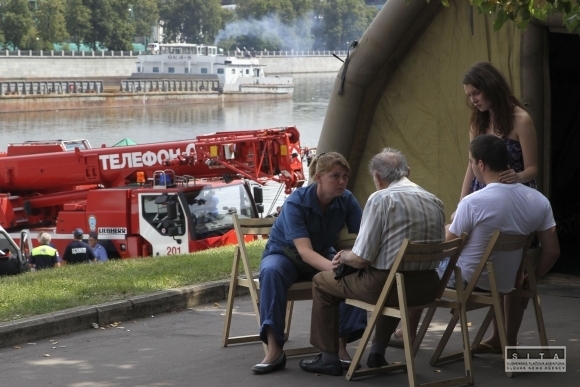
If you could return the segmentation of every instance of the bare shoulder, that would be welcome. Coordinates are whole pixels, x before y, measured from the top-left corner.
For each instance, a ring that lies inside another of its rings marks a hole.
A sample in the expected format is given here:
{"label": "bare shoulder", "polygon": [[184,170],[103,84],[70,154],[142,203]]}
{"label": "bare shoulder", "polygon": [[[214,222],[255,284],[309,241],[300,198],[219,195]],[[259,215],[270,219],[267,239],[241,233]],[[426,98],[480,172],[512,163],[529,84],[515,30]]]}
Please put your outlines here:
{"label": "bare shoulder", "polygon": [[531,117],[528,112],[521,108],[516,106],[514,110],[514,122],[513,131],[519,141],[519,138],[528,136],[532,133],[535,134],[535,130],[533,122]]}

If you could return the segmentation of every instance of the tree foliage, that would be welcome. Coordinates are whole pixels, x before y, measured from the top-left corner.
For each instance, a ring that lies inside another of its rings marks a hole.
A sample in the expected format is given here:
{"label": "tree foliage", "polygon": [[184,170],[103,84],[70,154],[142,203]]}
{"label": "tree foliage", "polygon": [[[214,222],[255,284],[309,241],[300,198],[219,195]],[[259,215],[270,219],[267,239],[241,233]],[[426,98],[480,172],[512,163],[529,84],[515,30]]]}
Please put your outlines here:
{"label": "tree foliage", "polygon": [[5,42],[9,44],[13,47],[17,47],[25,49],[33,47],[28,46],[30,39],[26,38],[34,24],[27,0],[9,0],[2,5],[0,18],[2,29],[4,32]]}
{"label": "tree foliage", "polygon": [[[556,12],[562,13],[563,17],[563,25],[567,28],[569,32],[574,32],[580,30],[580,7],[577,0],[470,0],[470,3],[477,9],[479,14],[495,14],[496,18],[493,25],[495,31],[499,30],[506,22],[511,21],[515,23],[518,28],[525,29],[532,19],[545,20]],[[449,6],[449,0],[442,0],[442,5]]]}
{"label": "tree foliage", "polygon": [[166,0],[162,2],[159,10],[160,16],[160,24],[164,27],[165,41],[212,44],[218,32],[222,26],[222,12],[220,0]]}
{"label": "tree foliage", "polygon": [[53,49],[53,42],[62,42],[69,37],[66,27],[65,15],[66,9],[64,0],[44,0],[38,4],[38,8],[35,15],[37,22],[38,35],[40,42],[40,46],[39,48],[51,50]]}
{"label": "tree foliage", "polygon": [[157,0],[141,0],[133,2],[131,10],[132,10],[132,17],[135,28],[135,34],[139,36],[147,36],[151,35],[152,27],[157,24],[159,17],[158,3]]}
{"label": "tree foliage", "polygon": [[317,40],[315,45],[319,49],[336,50],[345,50],[352,41],[360,39],[366,29],[375,17],[377,12],[376,8],[366,6],[363,0],[325,0],[321,5],[318,16],[319,23],[316,32]]}
{"label": "tree foliage", "polygon": [[67,6],[65,18],[66,26],[72,42],[76,44],[78,50],[80,50],[80,46],[91,29],[91,10],[83,4],[83,0],[67,0]]}

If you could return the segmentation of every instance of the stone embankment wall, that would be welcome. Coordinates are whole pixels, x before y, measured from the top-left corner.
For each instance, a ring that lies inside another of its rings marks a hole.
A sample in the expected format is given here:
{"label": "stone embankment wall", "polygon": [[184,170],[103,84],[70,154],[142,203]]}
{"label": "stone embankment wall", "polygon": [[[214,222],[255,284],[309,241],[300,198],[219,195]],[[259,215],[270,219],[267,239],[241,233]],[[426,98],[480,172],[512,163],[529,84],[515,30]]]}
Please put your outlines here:
{"label": "stone embankment wall", "polygon": [[[83,78],[128,77],[135,71],[137,56],[95,57],[62,57],[18,56],[5,56],[0,58],[0,79],[40,79],[63,78]],[[265,70],[267,75],[329,72],[337,72],[343,63],[331,55],[311,56],[285,56],[260,58],[260,63],[266,66]]]}

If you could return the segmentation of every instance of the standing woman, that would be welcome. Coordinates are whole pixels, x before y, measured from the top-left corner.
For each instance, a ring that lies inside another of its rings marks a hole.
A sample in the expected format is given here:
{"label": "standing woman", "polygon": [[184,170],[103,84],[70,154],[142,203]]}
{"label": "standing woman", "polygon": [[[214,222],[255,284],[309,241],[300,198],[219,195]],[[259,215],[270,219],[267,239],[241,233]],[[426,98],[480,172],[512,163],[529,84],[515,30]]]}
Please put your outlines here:
{"label": "standing woman", "polygon": [[[502,183],[521,183],[536,189],[535,178],[538,172],[537,163],[537,142],[535,129],[531,117],[523,108],[519,100],[514,96],[502,74],[494,66],[487,62],[478,62],[469,69],[465,75],[463,81],[464,90],[469,100],[469,105],[472,111],[470,122],[470,142],[475,137],[482,134],[492,134],[502,138],[508,150],[509,158],[509,169],[500,176]],[[460,200],[467,195],[484,187],[484,184],[476,180],[472,170],[468,165],[461,192]]]}
{"label": "standing woman", "polygon": [[[262,362],[252,367],[252,372],[264,374],[285,368],[286,357],[283,351],[287,290],[296,281],[310,280],[317,272],[333,270],[331,260],[336,254],[334,247],[340,232],[345,225],[350,233],[358,233],[362,214],[361,208],[351,192],[346,189],[350,168],[348,163],[343,156],[335,152],[321,154],[310,162],[309,172],[315,183],[303,188],[296,189],[286,200],[272,229],[262,257],[260,272],[260,339],[268,345],[268,352]],[[345,345],[360,338],[366,327],[366,311],[342,303],[340,309],[340,321],[339,356],[344,369],[350,367],[350,358]]]}
{"label": "standing woman", "polygon": [[[537,141],[535,129],[531,117],[523,108],[519,100],[514,96],[502,74],[494,66],[487,62],[478,62],[470,68],[464,77],[463,82],[465,92],[469,99],[472,112],[470,123],[470,142],[475,137],[482,134],[491,134],[500,137],[507,146],[509,161],[509,169],[500,175],[500,182],[505,183],[521,183],[532,188],[537,188],[535,180],[538,171],[537,164]],[[519,323],[511,324],[513,331],[507,331],[508,337],[516,337],[524,314],[524,305],[521,297],[507,295],[504,299],[504,313]],[[467,195],[485,187],[486,185],[476,180],[469,163],[462,187],[460,200]],[[498,326],[494,318],[491,336],[481,342],[475,352],[484,352],[501,348]],[[520,269],[514,287],[524,289],[524,271]]]}

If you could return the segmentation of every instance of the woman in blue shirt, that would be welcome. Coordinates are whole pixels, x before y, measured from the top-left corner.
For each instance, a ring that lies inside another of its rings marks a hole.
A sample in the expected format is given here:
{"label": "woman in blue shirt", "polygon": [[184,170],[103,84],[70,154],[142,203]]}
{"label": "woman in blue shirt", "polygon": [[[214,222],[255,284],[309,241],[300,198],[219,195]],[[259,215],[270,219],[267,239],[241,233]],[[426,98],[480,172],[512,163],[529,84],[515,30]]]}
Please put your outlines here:
{"label": "woman in blue shirt", "polygon": [[[262,362],[252,367],[253,372],[263,374],[285,368],[286,358],[283,351],[287,290],[292,284],[298,281],[310,280],[319,271],[332,270],[331,260],[336,253],[334,247],[341,229],[346,225],[350,233],[358,233],[362,214],[361,208],[351,192],[346,189],[350,168],[348,163],[343,156],[335,152],[321,154],[310,163],[309,172],[315,183],[303,188],[296,189],[287,199],[273,227],[263,255],[260,270],[260,316],[261,320],[260,337],[268,346],[268,352]],[[339,355],[345,368],[350,367],[350,358],[345,345],[360,338],[366,326],[366,311],[342,303],[340,311],[340,346]]]}

